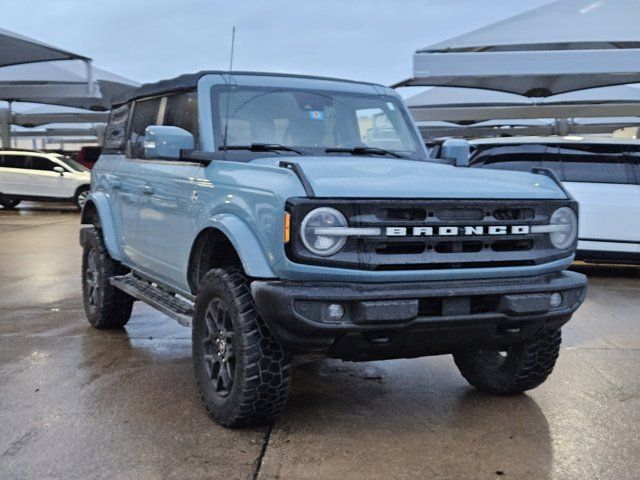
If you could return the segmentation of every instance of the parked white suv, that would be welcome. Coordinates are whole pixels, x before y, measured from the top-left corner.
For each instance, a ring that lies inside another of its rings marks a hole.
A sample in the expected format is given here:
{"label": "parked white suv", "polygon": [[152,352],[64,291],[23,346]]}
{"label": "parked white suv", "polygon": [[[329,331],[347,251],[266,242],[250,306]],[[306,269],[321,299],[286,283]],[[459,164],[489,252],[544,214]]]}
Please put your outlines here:
{"label": "parked white suv", "polygon": [[579,240],[576,259],[597,263],[619,263],[640,264],[640,141],[633,139],[570,136],[566,137],[512,137],[471,140],[472,151],[470,161],[470,166],[497,169],[529,171],[535,166],[552,169],[579,203],[580,211]]}
{"label": "parked white suv", "polygon": [[82,208],[89,192],[91,177],[90,170],[72,159],[59,154],[17,150],[0,150],[0,205],[6,208],[13,208],[23,200],[46,201],[72,201],[78,208]]}

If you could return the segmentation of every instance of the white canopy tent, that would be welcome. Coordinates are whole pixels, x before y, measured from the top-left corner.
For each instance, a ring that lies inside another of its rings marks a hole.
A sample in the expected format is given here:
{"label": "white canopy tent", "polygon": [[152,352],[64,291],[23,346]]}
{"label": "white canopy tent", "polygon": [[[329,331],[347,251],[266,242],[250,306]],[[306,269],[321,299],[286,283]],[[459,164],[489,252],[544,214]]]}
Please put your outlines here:
{"label": "white canopy tent", "polygon": [[610,133],[621,128],[640,125],[640,87],[633,85],[589,89],[542,98],[532,98],[508,93],[477,89],[446,87],[434,87],[406,99],[407,103],[425,138],[437,138],[449,135],[456,136],[522,135],[541,135],[579,133]]}
{"label": "white canopy tent", "polygon": [[92,67],[92,79],[90,88],[87,87],[87,80],[82,71],[82,66],[75,62],[51,62],[13,66],[0,69],[0,99],[7,101],[13,101],[52,104],[96,110],[109,110],[113,98],[139,87],[138,83],[96,67]]}
{"label": "white canopy tent", "polygon": [[640,116],[640,87],[632,85],[588,89],[556,95],[544,98],[534,98],[508,93],[469,88],[435,87],[405,99],[416,121],[432,121],[475,122],[485,120],[508,119],[571,118]]}
{"label": "white canopy tent", "polygon": [[89,63],[91,59],[44,43],[18,34],[4,29],[0,28],[0,67],[21,64],[61,60],[81,60]]}
{"label": "white canopy tent", "polygon": [[[103,122],[107,120],[104,111],[109,109],[114,98],[138,87],[139,83],[92,66],[92,79],[90,88],[87,87],[87,81],[82,72],[82,65],[75,61],[28,64],[0,68],[0,99],[8,102],[9,108],[0,109],[0,131],[4,145],[10,145],[10,125],[34,126],[52,123],[70,123]],[[13,113],[11,107],[12,102],[27,102],[72,107],[76,108],[67,111],[30,113]]]}
{"label": "white canopy tent", "polygon": [[558,0],[525,13],[416,51],[413,58],[413,77],[393,86],[448,86],[480,88],[513,93],[530,97],[544,97],[587,88],[640,82],[640,3],[636,0]]}
{"label": "white canopy tent", "polygon": [[32,145],[46,143],[55,137],[64,140],[63,144],[101,143],[109,112],[96,112],[78,108],[49,105],[16,104],[12,115],[11,140],[14,145],[31,141]]}
{"label": "white canopy tent", "polygon": [[0,137],[3,146],[9,146],[11,142],[11,124],[24,125],[42,125],[51,120],[56,123],[95,121],[90,112],[59,112],[52,116],[40,114],[36,116],[25,117],[21,114],[13,115],[11,107],[13,102],[32,102],[104,111],[110,108],[112,99],[140,85],[130,80],[92,66],[90,58],[63,50],[0,28],[0,101],[7,101],[8,107],[0,109]]}
{"label": "white canopy tent", "polygon": [[61,107],[49,105],[42,105],[37,107],[13,112],[11,121],[12,125],[30,128],[46,125],[55,124],[60,124],[107,123],[109,112],[96,112],[78,108],[66,107]]}

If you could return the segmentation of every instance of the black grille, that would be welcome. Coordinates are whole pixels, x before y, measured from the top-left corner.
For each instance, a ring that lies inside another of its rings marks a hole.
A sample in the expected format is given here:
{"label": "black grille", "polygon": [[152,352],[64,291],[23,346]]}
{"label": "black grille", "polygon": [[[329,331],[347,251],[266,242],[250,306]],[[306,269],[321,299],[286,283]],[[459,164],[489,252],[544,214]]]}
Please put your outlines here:
{"label": "black grille", "polygon": [[[469,200],[371,200],[291,199],[287,207],[292,216],[292,240],[287,246],[287,254],[294,262],[370,270],[396,270],[475,268],[534,265],[570,256],[573,247],[561,252],[551,245],[547,234],[515,234],[491,235],[487,234],[488,227],[493,226],[544,225],[548,224],[551,214],[560,206],[570,206],[577,211],[577,202],[564,200],[556,201],[537,201],[519,200],[507,201]],[[378,227],[382,229],[382,235],[374,237],[350,237],[342,250],[333,256],[326,258],[313,255],[304,248],[298,234],[302,220],[307,213],[320,206],[328,206],[340,210],[346,217],[350,227]],[[480,227],[484,227],[484,235],[428,236],[414,236],[410,234],[414,227],[433,227],[435,232],[440,227],[458,227],[462,233],[465,227]],[[385,236],[386,227],[407,227],[408,236]]]}

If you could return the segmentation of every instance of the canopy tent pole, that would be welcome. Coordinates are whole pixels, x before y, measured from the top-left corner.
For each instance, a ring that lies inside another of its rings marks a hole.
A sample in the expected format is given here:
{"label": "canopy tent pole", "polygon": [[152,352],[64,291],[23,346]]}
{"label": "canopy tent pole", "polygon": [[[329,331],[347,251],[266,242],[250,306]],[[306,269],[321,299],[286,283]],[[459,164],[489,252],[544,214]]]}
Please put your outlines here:
{"label": "canopy tent pole", "polygon": [[9,107],[0,109],[0,138],[2,142],[2,147],[6,149],[11,148],[11,102],[7,102]]}
{"label": "canopy tent pole", "polygon": [[93,77],[92,60],[88,59],[84,61],[86,69],[87,85],[87,94],[90,96],[94,95],[93,94]]}

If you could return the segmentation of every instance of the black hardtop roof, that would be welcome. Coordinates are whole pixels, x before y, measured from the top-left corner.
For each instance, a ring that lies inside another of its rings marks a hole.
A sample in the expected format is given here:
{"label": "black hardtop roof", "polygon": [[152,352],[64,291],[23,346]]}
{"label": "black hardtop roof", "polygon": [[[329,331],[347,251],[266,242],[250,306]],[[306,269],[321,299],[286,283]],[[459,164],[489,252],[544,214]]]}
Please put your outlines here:
{"label": "black hardtop roof", "polygon": [[195,73],[185,74],[169,79],[164,79],[157,82],[149,83],[144,84],[127,95],[116,99],[113,103],[113,106],[121,105],[135,99],[194,89],[201,77],[211,74],[224,75],[245,75],[258,76],[291,77],[296,78],[322,80],[379,86],[385,88],[383,85],[367,82],[328,77],[294,74],[262,72],[240,71],[205,70]]}

